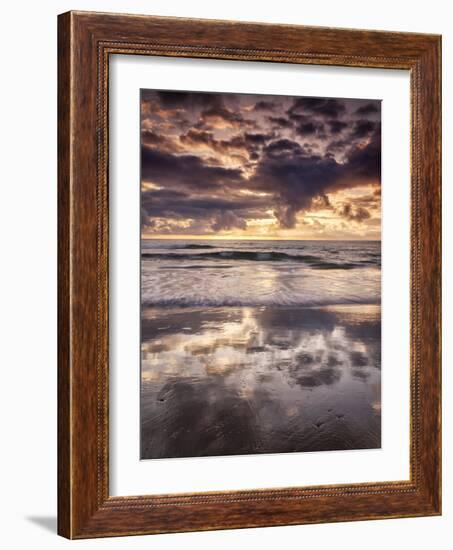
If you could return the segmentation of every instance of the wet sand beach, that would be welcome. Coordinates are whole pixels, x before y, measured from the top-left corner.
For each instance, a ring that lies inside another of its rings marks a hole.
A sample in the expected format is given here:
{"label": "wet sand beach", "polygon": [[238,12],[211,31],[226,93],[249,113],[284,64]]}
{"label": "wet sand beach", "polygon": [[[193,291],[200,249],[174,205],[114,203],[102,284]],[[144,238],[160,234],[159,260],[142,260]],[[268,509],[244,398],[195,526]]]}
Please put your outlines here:
{"label": "wet sand beach", "polygon": [[166,307],[144,306],[142,310],[141,421],[141,458],[153,458],[205,456],[379,448],[381,435],[380,392],[380,305],[350,304],[338,306],[310,307],[291,306],[229,307]]}

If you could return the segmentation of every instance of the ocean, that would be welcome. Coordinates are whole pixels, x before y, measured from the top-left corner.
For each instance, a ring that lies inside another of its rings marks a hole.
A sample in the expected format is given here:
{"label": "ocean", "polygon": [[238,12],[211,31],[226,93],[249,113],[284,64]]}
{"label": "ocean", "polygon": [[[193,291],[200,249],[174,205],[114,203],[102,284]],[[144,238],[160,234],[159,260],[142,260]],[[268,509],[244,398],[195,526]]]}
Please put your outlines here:
{"label": "ocean", "polygon": [[332,451],[379,448],[381,444],[381,379],[380,242],[353,241],[142,240],[141,274],[141,459],[221,456],[242,454]]}
{"label": "ocean", "polygon": [[380,272],[381,254],[380,241],[260,241],[224,240],[220,241],[142,240],[142,304],[160,306],[302,306],[345,304],[380,304]]}

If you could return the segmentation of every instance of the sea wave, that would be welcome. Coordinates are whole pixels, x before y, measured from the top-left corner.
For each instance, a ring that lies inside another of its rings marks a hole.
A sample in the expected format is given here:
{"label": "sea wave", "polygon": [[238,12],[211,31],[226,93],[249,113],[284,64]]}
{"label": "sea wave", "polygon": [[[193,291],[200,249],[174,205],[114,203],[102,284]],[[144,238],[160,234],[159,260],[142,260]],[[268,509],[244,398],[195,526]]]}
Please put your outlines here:
{"label": "sea wave", "polygon": [[343,297],[340,301],[338,297],[322,298],[315,298],[308,296],[254,296],[242,298],[220,296],[200,297],[198,298],[189,296],[171,297],[142,296],[142,306],[167,307],[179,307],[183,308],[194,307],[267,307],[289,306],[307,307],[341,305],[380,304],[380,300],[369,296],[365,297],[349,298]]}
{"label": "sea wave", "polygon": [[170,249],[185,249],[189,250],[196,249],[212,249],[219,248],[213,245],[203,244],[187,244],[179,245],[177,244],[175,245],[166,246]]}
{"label": "sea wave", "polygon": [[379,266],[378,258],[371,260],[359,260],[354,262],[348,261],[344,262],[338,261],[339,262],[325,261],[319,256],[304,254],[290,254],[283,252],[267,251],[227,250],[222,251],[195,253],[181,253],[141,252],[142,259],[153,260],[177,260],[181,261],[190,260],[235,260],[248,261],[271,262],[301,262],[318,269],[350,269],[374,266]]}
{"label": "sea wave", "polygon": [[182,307],[218,307],[235,306],[239,307],[286,306],[308,307],[344,304],[378,304],[380,300],[380,243],[318,242],[209,242],[147,242],[142,243],[141,282],[141,297],[143,306]]}

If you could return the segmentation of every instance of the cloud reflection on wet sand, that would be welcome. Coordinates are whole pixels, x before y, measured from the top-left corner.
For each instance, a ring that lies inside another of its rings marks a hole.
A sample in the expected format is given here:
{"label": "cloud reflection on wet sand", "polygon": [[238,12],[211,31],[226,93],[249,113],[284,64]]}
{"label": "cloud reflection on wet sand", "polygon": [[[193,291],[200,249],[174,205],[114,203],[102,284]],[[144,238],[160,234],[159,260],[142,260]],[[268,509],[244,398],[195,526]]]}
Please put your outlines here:
{"label": "cloud reflection on wet sand", "polygon": [[380,306],[353,305],[318,308],[266,307],[194,308],[145,308],[142,315],[141,457],[146,458],[180,457],[376,448],[380,447]]}

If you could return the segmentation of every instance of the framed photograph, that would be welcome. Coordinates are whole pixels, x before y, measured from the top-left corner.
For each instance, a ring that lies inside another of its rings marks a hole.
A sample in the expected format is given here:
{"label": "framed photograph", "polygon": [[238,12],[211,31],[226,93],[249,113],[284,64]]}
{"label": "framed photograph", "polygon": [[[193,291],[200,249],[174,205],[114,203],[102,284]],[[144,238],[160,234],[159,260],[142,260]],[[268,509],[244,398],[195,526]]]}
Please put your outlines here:
{"label": "framed photograph", "polygon": [[58,531],[67,539],[434,515],[441,514],[440,236],[441,218],[440,36],[431,35],[78,12],[59,15],[59,183],[59,404]]}

